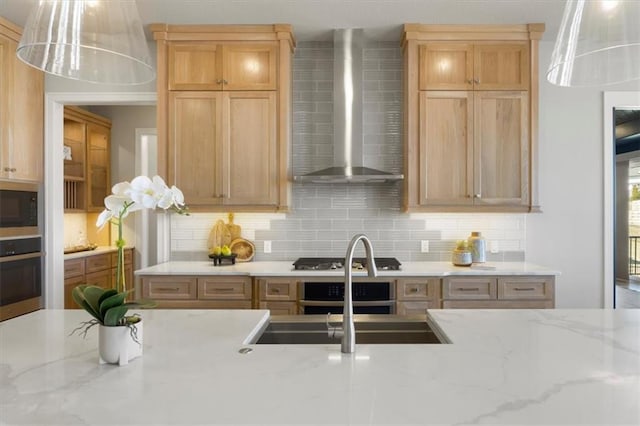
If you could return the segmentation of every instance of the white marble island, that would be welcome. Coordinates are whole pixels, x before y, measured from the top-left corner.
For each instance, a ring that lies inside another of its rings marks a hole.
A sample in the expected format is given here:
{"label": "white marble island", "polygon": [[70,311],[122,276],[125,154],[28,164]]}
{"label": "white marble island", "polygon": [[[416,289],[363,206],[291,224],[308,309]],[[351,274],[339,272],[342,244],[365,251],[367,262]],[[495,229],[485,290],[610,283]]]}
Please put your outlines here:
{"label": "white marble island", "polygon": [[97,330],[92,330],[86,339],[68,335],[87,314],[82,311],[43,310],[0,323],[0,424],[9,424],[341,424],[640,424],[640,313],[636,310],[436,310],[431,314],[453,343],[448,345],[359,345],[354,355],[342,355],[338,345],[251,345],[253,353],[239,354],[245,339],[267,318],[267,311],[163,310],[144,311],[144,356],[123,367],[99,364],[96,350]]}

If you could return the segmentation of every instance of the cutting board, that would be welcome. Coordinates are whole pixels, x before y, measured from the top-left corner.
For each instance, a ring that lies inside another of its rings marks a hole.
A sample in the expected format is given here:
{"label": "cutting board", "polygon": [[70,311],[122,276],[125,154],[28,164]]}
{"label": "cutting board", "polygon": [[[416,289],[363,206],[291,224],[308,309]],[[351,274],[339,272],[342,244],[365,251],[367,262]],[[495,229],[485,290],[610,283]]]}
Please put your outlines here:
{"label": "cutting board", "polygon": [[211,251],[211,249],[218,246],[221,247],[225,245],[229,245],[232,240],[231,235],[227,226],[221,218],[215,224],[210,232],[208,242],[208,247]]}
{"label": "cutting board", "polygon": [[231,241],[241,238],[241,226],[234,224],[234,214],[229,212],[228,217],[228,222],[226,226],[230,234]]}

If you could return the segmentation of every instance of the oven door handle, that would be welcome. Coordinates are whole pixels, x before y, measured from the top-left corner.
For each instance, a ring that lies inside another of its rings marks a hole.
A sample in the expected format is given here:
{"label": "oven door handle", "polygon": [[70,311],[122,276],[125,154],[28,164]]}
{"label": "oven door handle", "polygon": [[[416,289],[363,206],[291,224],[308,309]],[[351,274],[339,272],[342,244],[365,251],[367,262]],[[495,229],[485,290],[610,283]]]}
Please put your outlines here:
{"label": "oven door handle", "polygon": [[[383,306],[395,306],[395,300],[375,300],[373,301],[354,301],[353,304],[354,307],[360,307]],[[300,306],[318,306],[322,307],[333,306],[339,306],[344,304],[344,301],[327,301],[305,300],[299,300],[298,302]]]}
{"label": "oven door handle", "polygon": [[33,253],[29,253],[17,255],[12,255],[1,257],[0,258],[0,263],[17,261],[26,259],[30,259],[44,256],[42,252],[35,252]]}

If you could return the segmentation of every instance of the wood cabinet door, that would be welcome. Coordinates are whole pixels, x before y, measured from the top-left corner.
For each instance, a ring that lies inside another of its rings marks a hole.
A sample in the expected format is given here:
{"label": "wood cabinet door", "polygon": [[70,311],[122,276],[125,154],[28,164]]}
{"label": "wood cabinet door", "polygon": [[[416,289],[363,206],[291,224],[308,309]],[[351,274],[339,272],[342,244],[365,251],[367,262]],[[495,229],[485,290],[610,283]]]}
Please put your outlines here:
{"label": "wood cabinet door", "polygon": [[168,90],[223,90],[222,65],[222,46],[214,42],[173,42],[168,47]]}
{"label": "wood cabinet door", "polygon": [[41,182],[43,173],[43,161],[44,139],[43,135],[44,117],[44,80],[43,73],[32,67],[26,65],[15,56],[17,42],[8,38],[0,36],[0,177],[13,180]]}
{"label": "wood cabinet door", "polygon": [[112,288],[112,282],[111,280],[112,276],[111,269],[107,269],[98,272],[88,273],[85,276],[86,284],[101,287],[105,289],[109,289]]}
{"label": "wood cabinet door", "polygon": [[83,274],[82,276],[78,276],[64,279],[64,309],[80,309],[81,307],[76,304],[72,296],[72,292],[75,287],[79,285],[86,284],[85,276]]}
{"label": "wood cabinet door", "polygon": [[419,90],[471,90],[473,87],[473,45],[468,43],[440,42],[430,42],[420,46],[419,63]]}
{"label": "wood cabinet door", "polygon": [[526,92],[490,91],[488,92],[475,92],[474,121],[474,151],[475,161],[474,204],[483,205],[512,205],[525,206],[529,205],[529,169],[528,96]]}
{"label": "wood cabinet door", "polygon": [[168,185],[174,184],[184,192],[185,199],[190,206],[201,206],[221,204],[222,200],[223,153],[222,146],[222,92],[170,92],[169,96],[168,175]]}
{"label": "wood cabinet door", "polygon": [[11,119],[10,110],[10,90],[13,84],[13,69],[10,65],[12,60],[11,53],[16,51],[12,49],[12,41],[0,35],[0,178],[9,178],[11,170],[10,147],[10,130],[11,126],[9,124]]}
{"label": "wood cabinet door", "polygon": [[468,205],[472,203],[471,193],[473,189],[473,97],[470,91],[429,91],[420,93],[419,128],[419,204],[424,205]]}
{"label": "wood cabinet door", "polygon": [[110,169],[110,128],[93,123],[87,123],[87,172],[88,182],[87,211],[94,212],[99,212],[105,209],[104,202],[105,197],[111,194]]}
{"label": "wood cabinet door", "polygon": [[482,43],[474,45],[474,58],[473,62],[474,72],[474,90],[528,90],[530,77],[529,54],[527,43],[523,42],[502,42],[487,44]]}
{"label": "wood cabinet door", "polygon": [[223,90],[267,90],[271,91],[277,89],[277,46],[274,44],[252,44],[243,43],[239,44],[223,44]]}
{"label": "wood cabinet door", "polygon": [[276,125],[277,121],[276,108],[276,92],[228,92],[224,94],[225,104],[224,108],[223,141],[224,174],[222,195],[224,205],[247,205],[276,206],[278,201],[278,183]]}

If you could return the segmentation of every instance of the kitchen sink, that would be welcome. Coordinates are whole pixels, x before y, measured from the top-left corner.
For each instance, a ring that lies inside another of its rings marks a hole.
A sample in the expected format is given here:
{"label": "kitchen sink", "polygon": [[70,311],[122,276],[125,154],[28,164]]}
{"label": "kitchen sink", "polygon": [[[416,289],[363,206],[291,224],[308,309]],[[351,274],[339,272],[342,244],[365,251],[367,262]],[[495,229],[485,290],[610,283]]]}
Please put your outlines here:
{"label": "kitchen sink", "polygon": [[[354,319],[356,334],[356,344],[428,344],[451,343],[445,335],[430,316],[426,315],[401,316],[395,315],[354,315]],[[251,343],[260,344],[340,344],[341,339],[329,336],[326,315],[305,315],[303,316],[272,316],[264,329],[258,333]],[[342,315],[331,315],[330,320],[331,327],[342,326]]]}

